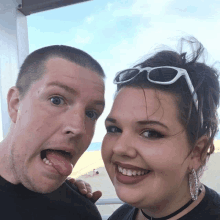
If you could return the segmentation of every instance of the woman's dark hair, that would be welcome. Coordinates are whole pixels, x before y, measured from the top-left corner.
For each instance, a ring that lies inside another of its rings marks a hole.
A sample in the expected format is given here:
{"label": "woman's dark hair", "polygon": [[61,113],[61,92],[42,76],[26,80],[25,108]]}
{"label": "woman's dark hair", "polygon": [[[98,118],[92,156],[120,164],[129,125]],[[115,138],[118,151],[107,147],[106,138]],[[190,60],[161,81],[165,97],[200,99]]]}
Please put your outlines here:
{"label": "woman's dark hair", "polygon": [[[201,136],[205,135],[208,137],[208,141],[201,153],[201,159],[206,158],[202,160],[202,165],[198,171],[198,175],[201,176],[205,164],[210,155],[214,152],[215,149],[213,141],[218,129],[218,120],[217,109],[219,105],[219,83],[218,79],[219,75],[217,69],[214,68],[207,65],[203,62],[198,61],[200,57],[204,55],[205,50],[202,44],[196,39],[192,37],[180,39],[180,53],[170,50],[163,50],[148,58],[144,61],[134,66],[147,67],[171,66],[185,69],[188,73],[198,97],[198,111],[197,111],[192,99],[192,97],[185,79],[182,77],[173,84],[169,85],[162,85],[154,84],[148,81],[146,76],[146,72],[144,71],[133,80],[127,83],[117,85],[117,89],[116,93],[122,88],[126,86],[132,87],[151,88],[169,92],[177,97],[177,102],[179,114],[179,120],[186,130],[187,135],[189,142],[192,147],[190,154],[194,149],[195,143]],[[188,57],[186,52],[182,54],[182,50],[185,43],[190,46],[192,51]]]}

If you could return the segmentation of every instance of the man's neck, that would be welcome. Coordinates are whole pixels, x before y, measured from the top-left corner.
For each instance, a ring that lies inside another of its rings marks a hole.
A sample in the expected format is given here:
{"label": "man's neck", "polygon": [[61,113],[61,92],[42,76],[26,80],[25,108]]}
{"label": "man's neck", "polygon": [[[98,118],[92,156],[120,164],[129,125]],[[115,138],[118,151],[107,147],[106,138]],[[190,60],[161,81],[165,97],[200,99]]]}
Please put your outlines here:
{"label": "man's neck", "polygon": [[6,137],[0,144],[0,150],[1,154],[0,155],[0,177],[1,175],[4,179],[13,184],[18,184],[19,182],[17,181],[13,172],[13,167],[11,163],[11,161],[10,154],[11,156],[10,149],[10,142],[9,142]]}

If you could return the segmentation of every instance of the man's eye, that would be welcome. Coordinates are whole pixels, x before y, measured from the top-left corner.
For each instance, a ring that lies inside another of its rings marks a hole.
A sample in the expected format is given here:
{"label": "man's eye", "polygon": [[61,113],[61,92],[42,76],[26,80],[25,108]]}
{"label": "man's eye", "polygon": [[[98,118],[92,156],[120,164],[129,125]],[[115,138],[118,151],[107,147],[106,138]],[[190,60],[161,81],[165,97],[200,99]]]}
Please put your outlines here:
{"label": "man's eye", "polygon": [[115,126],[108,126],[106,127],[107,133],[119,133],[120,132],[121,134],[122,130]]}
{"label": "man's eye", "polygon": [[161,134],[161,133],[154,130],[145,130],[147,131],[143,131],[142,134],[145,138],[152,138],[153,139],[162,138],[165,136]]}
{"label": "man's eye", "polygon": [[53,104],[58,106],[59,105],[63,105],[64,103],[64,102],[63,98],[62,98],[58,96],[53,96],[55,97],[51,97],[50,100],[52,103]]}
{"label": "man's eye", "polygon": [[87,117],[88,117],[93,120],[97,120],[99,116],[95,111],[86,111],[86,113]]}

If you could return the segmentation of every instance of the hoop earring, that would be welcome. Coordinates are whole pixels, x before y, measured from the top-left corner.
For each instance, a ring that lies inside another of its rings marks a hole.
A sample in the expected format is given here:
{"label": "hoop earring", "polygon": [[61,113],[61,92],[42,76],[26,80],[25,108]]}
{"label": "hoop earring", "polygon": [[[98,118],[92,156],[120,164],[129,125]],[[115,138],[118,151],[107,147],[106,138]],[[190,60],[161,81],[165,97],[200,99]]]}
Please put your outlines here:
{"label": "hoop earring", "polygon": [[199,181],[196,173],[194,169],[193,168],[189,175],[189,180],[190,192],[192,199],[193,201],[194,199],[194,201],[198,199],[199,185]]}

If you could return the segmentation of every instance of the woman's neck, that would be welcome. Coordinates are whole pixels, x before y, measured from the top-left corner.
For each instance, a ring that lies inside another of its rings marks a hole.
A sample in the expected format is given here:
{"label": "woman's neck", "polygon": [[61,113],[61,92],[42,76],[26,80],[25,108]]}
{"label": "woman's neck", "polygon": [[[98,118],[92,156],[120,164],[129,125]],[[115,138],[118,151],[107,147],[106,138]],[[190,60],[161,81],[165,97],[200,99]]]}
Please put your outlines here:
{"label": "woman's neck", "polygon": [[[152,206],[151,209],[147,208],[148,209],[141,209],[149,216],[151,216],[155,218],[160,218],[169,215],[177,210],[186,204],[191,198],[190,199],[189,197],[187,201],[187,196],[182,203],[178,203],[172,206],[172,208],[170,208],[169,209],[170,205],[169,203],[169,208],[167,205],[167,209],[160,209],[157,207],[153,208]],[[202,191],[199,196],[197,200],[195,201],[185,209],[179,213],[175,216],[171,218],[168,219],[170,220],[176,220],[185,215],[192,210],[201,202],[205,195],[205,188],[206,187],[202,186]],[[135,219],[138,220],[146,220],[146,218],[141,212],[141,210],[140,209]]]}
{"label": "woman's neck", "polygon": [[164,202],[156,203],[153,205],[146,207],[146,209],[141,209],[149,216],[151,216],[157,218],[163,217],[168,215],[174,212],[183,206],[192,199],[189,191],[189,186],[184,184],[184,187],[181,188],[181,191],[174,193],[171,194],[173,195],[168,197],[170,198],[162,201]]}

